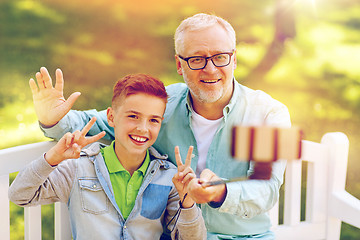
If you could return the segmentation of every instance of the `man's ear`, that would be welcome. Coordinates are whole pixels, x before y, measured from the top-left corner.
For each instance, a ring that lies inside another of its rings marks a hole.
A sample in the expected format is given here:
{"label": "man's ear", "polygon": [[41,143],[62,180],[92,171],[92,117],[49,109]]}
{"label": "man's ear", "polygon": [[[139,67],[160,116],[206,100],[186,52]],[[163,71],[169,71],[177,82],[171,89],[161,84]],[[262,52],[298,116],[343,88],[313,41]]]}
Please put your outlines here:
{"label": "man's ear", "polygon": [[176,65],[177,69],[177,72],[179,75],[183,75],[182,71],[181,60],[176,54],[175,57]]}
{"label": "man's ear", "polygon": [[234,61],[233,70],[235,70],[237,66],[237,61],[236,52],[236,48],[233,55],[234,56],[234,60],[232,61]]}
{"label": "man's ear", "polygon": [[112,107],[108,107],[107,110],[107,118],[108,124],[112,127],[116,126],[115,125],[114,120],[114,111]]}

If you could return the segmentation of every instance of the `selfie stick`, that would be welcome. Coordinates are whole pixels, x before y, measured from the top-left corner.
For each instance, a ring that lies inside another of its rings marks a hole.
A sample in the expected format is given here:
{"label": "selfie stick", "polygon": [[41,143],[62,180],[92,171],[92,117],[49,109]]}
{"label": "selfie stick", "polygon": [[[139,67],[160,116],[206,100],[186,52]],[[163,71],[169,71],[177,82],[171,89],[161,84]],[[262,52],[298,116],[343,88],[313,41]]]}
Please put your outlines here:
{"label": "selfie stick", "polygon": [[232,140],[231,149],[232,157],[239,161],[254,161],[254,172],[248,177],[239,177],[202,183],[203,187],[211,186],[233,182],[242,181],[251,179],[268,180],[271,178],[272,167],[272,163],[280,159],[290,160],[301,159],[301,142],[303,137],[303,133],[298,127],[284,128],[279,128],[264,126],[259,126],[255,127],[249,126],[234,126],[232,132]]}

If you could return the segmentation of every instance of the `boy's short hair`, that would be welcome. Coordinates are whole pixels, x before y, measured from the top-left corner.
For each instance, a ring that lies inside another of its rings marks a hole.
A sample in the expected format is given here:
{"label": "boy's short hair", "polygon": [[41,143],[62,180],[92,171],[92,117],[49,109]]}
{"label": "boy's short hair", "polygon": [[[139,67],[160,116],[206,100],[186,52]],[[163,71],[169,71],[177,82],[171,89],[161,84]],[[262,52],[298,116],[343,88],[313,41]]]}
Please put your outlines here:
{"label": "boy's short hair", "polygon": [[117,106],[118,101],[122,100],[126,97],[133,94],[142,93],[148,94],[157,97],[161,98],[166,104],[168,96],[164,84],[158,79],[149,75],[145,74],[130,74],[118,80],[114,86],[113,91],[112,103],[113,107]]}

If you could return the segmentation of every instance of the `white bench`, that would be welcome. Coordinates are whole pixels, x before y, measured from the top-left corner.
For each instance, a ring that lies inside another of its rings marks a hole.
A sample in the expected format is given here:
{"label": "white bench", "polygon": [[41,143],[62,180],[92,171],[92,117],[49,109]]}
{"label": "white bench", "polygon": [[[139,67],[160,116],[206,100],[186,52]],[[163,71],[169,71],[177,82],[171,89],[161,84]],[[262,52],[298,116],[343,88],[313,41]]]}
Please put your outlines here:
{"label": "white bench", "polygon": [[[339,239],[342,221],[360,228],[360,201],[345,191],[345,185],[349,143],[345,134],[339,133],[326,133],[320,143],[303,140],[301,161],[296,160],[288,162],[285,178],[283,217],[283,224],[278,225],[279,217],[279,205],[275,206],[270,212],[273,225],[273,230],[279,240],[302,240]],[[42,142],[0,150],[0,237],[5,240],[10,239],[9,202],[7,195],[9,183],[9,174],[18,171],[26,164],[36,158],[52,146],[54,142]],[[24,212],[25,232],[25,239],[32,240],[41,240],[41,207],[26,207]],[[71,240],[71,233],[66,205],[61,203],[55,203],[55,240]],[[305,221],[300,221],[302,162],[307,162],[306,211]]]}
{"label": "white bench", "polygon": [[[283,240],[305,240],[336,240],[340,239],[341,221],[345,222],[360,229],[360,201],[345,191],[345,186],[348,157],[349,142],[347,136],[340,132],[325,134],[320,143],[302,140],[302,154],[301,161],[288,161],[285,177],[283,216],[283,224],[278,225],[279,213],[279,205],[275,206],[270,212],[276,239]],[[302,162],[307,162],[306,206],[305,221],[300,221],[301,201]]]}
{"label": "white bench", "polygon": [[[41,142],[0,150],[0,230],[0,235],[2,240],[10,240],[10,224],[8,192],[9,184],[9,174],[12,173],[17,172],[22,169],[25,165],[38,157],[45,152],[55,144],[54,142]],[[25,232],[24,235],[26,240],[42,240],[41,231],[41,206],[37,206],[35,207],[24,207],[24,228]],[[55,240],[71,240],[71,232],[68,212],[66,204],[60,203],[55,203],[55,217],[54,222],[55,236]]]}

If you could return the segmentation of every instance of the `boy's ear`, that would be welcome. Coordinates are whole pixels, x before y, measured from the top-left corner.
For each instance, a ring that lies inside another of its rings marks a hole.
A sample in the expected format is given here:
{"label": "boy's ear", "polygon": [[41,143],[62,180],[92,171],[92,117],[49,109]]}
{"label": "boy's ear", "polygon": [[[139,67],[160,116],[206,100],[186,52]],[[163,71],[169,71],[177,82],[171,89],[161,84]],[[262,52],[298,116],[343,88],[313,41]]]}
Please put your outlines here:
{"label": "boy's ear", "polygon": [[108,107],[107,110],[107,118],[108,124],[112,127],[114,127],[115,126],[114,121],[114,111],[112,107]]}

